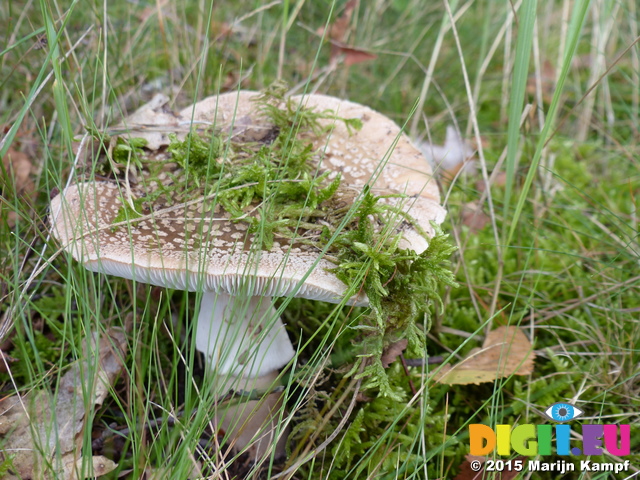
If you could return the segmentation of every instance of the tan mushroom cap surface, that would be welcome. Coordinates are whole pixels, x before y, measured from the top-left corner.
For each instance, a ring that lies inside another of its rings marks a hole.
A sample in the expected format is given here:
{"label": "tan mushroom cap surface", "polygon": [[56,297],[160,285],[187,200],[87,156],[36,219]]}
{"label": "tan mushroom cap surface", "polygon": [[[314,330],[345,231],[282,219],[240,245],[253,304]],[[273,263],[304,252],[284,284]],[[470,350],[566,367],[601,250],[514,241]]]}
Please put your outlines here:
{"label": "tan mushroom cap surface", "polygon": [[[234,295],[286,296],[291,295],[337,303],[343,300],[347,288],[331,271],[336,265],[323,257],[316,246],[277,236],[269,252],[252,248],[255,237],[244,222],[231,222],[229,214],[212,198],[207,197],[175,204],[159,202],[141,213],[142,217],[126,222],[114,223],[128,195],[123,185],[113,181],[89,181],[68,187],[51,201],[52,232],[62,246],[89,269],[160,286],[193,291],[218,291]],[[331,179],[341,172],[341,188],[335,196],[337,204],[349,205],[367,183],[375,195],[405,193],[407,198],[385,200],[407,211],[429,235],[433,233],[430,222],[442,223],[446,213],[439,203],[439,193],[428,163],[393,121],[362,105],[322,95],[292,98],[315,111],[333,110],[341,118],[359,118],[363,124],[362,130],[349,132],[343,122],[324,118],[319,122],[334,127],[327,135],[307,138],[318,152],[319,172],[329,171]],[[177,114],[168,114],[159,106],[148,104],[125,120],[125,125],[135,131],[130,136],[146,138],[150,151],[161,149],[169,143],[168,132],[176,131],[184,137],[192,120],[198,124],[210,125],[237,138],[254,141],[269,133],[270,125],[256,110],[255,92],[233,92],[203,100]],[[427,242],[409,223],[398,220],[396,229],[403,234],[403,245],[420,253],[427,248]],[[133,185],[130,190],[134,197],[141,198],[147,194],[143,185]],[[350,304],[363,305],[368,301],[362,297],[347,299]]]}

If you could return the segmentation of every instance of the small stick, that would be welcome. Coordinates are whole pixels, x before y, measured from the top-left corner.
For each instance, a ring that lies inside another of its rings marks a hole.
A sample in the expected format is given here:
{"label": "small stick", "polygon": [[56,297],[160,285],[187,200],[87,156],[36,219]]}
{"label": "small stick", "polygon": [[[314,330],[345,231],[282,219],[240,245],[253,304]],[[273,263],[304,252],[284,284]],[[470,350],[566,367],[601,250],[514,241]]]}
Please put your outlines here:
{"label": "small stick", "polygon": [[407,377],[411,391],[414,397],[417,393],[417,392],[410,376],[410,373],[408,369],[407,363],[405,359],[403,353],[402,355],[401,353],[400,358],[405,374]]}

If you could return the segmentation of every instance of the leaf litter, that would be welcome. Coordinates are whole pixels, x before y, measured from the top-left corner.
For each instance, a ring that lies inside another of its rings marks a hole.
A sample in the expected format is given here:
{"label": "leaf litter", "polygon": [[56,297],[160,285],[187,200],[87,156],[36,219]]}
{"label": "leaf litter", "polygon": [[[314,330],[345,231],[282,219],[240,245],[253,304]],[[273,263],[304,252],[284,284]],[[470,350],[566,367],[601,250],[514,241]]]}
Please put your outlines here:
{"label": "leaf litter", "polygon": [[[31,175],[35,169],[29,156],[25,153],[14,149],[11,146],[3,159],[2,157],[2,174],[0,177],[0,181],[5,197],[9,191],[11,196],[0,203],[0,209],[7,209],[7,219],[9,226],[14,226],[19,215],[12,204],[19,199],[29,204],[33,203],[37,194],[36,187]],[[10,198],[15,194],[15,199]]]}
{"label": "leaf litter", "polygon": [[[347,39],[351,26],[353,13],[357,5],[357,0],[349,0],[345,6],[342,15],[337,18],[329,27],[327,34],[328,39],[331,44],[330,58],[328,62],[332,65],[337,65],[340,60],[348,67],[352,65],[376,59],[377,55],[364,49],[352,46],[347,44]],[[317,31],[318,35],[322,35],[326,32],[324,27],[320,27]]]}
{"label": "leaf litter", "polygon": [[[60,379],[57,392],[53,393],[46,389],[35,389],[24,395],[13,395],[0,400],[0,463],[10,465],[6,479],[37,479],[63,478],[70,480],[104,475],[116,468],[117,464],[103,456],[93,456],[89,459],[82,458],[81,449],[85,428],[91,428],[91,421],[83,393],[92,388],[90,405],[101,406],[111,387],[122,371],[127,342],[124,330],[117,328],[111,328],[101,335],[94,333],[91,345],[84,345],[83,359],[74,363]],[[95,377],[89,377],[94,372]]]}
{"label": "leaf litter", "polygon": [[535,354],[532,345],[522,330],[514,326],[501,326],[489,333],[485,339],[481,348],[475,348],[460,362],[453,366],[447,364],[433,377],[437,382],[452,385],[480,384],[515,375],[530,375],[533,371]]}

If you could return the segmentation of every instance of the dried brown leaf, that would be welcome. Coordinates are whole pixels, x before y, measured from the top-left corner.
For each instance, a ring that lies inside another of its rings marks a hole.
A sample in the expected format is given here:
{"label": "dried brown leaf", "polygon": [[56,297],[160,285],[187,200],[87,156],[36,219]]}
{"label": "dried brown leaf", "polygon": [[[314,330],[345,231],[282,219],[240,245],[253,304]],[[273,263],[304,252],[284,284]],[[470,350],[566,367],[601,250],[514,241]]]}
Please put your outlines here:
{"label": "dried brown leaf", "polygon": [[[84,461],[82,457],[76,457],[71,453],[62,456],[63,470],[63,474],[62,478],[67,479],[76,479],[83,470],[83,463]],[[103,456],[93,456],[91,460],[93,471],[91,478],[102,476],[114,470],[117,466],[117,464],[111,460]]]}
{"label": "dried brown leaf", "polygon": [[331,58],[335,59],[339,56],[341,56],[345,65],[348,66],[372,60],[377,58],[377,55],[362,49],[332,43],[332,49]]}
{"label": "dried brown leaf", "polygon": [[452,385],[479,384],[514,375],[527,375],[533,372],[534,358],[533,348],[529,340],[519,328],[512,326],[501,326],[489,333],[480,349],[474,349],[460,362],[452,367],[448,365],[444,366],[435,377],[437,382]]}
{"label": "dried brown leaf", "polygon": [[343,13],[334,23],[331,27],[330,34],[330,39],[339,42],[345,42],[349,27],[350,26],[354,10],[357,5],[358,0],[349,0],[346,4]]}
{"label": "dried brown leaf", "polygon": [[32,163],[28,156],[23,152],[17,151],[10,147],[5,157],[2,159],[4,168],[13,184],[17,193],[29,196],[35,192],[35,186],[30,176],[32,171]]}
{"label": "dried brown leaf", "polygon": [[[343,12],[329,27],[328,38],[333,41],[341,43],[346,41],[348,31],[354,10],[357,5],[357,0],[349,0],[346,4]],[[325,31],[324,27],[322,27],[317,30],[318,35],[322,35]]]}
{"label": "dried brown leaf", "polygon": [[483,478],[484,474],[482,470],[476,471],[471,468],[471,461],[478,461],[483,464],[487,458],[474,456],[467,454],[464,461],[460,465],[460,469],[459,473],[455,476],[453,480],[478,480]]}
{"label": "dried brown leaf", "polygon": [[[6,182],[10,182],[10,188],[6,189],[5,192],[11,192],[15,191],[18,197],[29,204],[33,202],[37,193],[34,182],[31,178],[33,166],[29,156],[23,152],[17,151],[10,147],[2,162],[6,175],[1,176],[0,185],[2,185]],[[15,225],[18,214],[14,209],[10,209],[7,213],[7,219],[9,226]],[[10,208],[4,201],[0,204],[0,208]],[[11,199],[7,201],[11,204]]]}
{"label": "dried brown leaf", "polygon": [[[112,328],[98,340],[94,334],[94,343],[84,351],[85,361],[76,362],[61,379],[57,393],[53,395],[47,390],[34,390],[23,396],[15,395],[0,400],[0,441],[4,447],[0,454],[0,461],[5,461],[8,455],[12,456],[12,471],[15,475],[4,478],[63,478],[72,480],[77,478],[82,466],[81,447],[83,430],[90,424],[86,416],[83,391],[93,387],[93,404],[100,405],[106,396],[109,388],[122,370],[121,360],[126,350],[126,336],[121,329]],[[103,457],[93,457],[94,472],[92,476],[102,475],[114,469],[116,464]],[[95,362],[97,352],[98,368],[90,368]],[[95,377],[88,377],[89,372],[96,372]]]}
{"label": "dried brown leaf", "polygon": [[[347,66],[349,66],[371,60],[376,59],[377,55],[361,48],[350,46],[347,42],[349,31],[351,25],[353,14],[358,2],[357,0],[349,0],[346,4],[344,10],[340,16],[329,26],[328,39],[331,44],[330,63],[335,65],[340,59]],[[320,36],[325,32],[325,28],[319,28],[317,32]]]}
{"label": "dried brown leaf", "polygon": [[483,229],[490,221],[490,217],[481,210],[476,203],[471,202],[464,205],[462,209],[461,216],[462,224],[468,227],[471,233],[475,233]]}
{"label": "dried brown leaf", "polygon": [[384,351],[381,357],[381,362],[383,367],[386,368],[390,365],[406,350],[408,343],[408,339],[402,339],[389,345]]}

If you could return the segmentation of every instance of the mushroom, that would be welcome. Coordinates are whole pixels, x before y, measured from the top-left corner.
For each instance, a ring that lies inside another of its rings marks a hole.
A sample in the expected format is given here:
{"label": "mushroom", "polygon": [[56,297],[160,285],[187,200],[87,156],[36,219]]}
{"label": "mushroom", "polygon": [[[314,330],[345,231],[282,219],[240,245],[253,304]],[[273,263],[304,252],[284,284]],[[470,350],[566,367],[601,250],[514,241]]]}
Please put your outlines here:
{"label": "mushroom", "polygon": [[[196,348],[205,354],[220,393],[233,389],[249,389],[270,384],[280,369],[294,357],[295,351],[273,306],[273,297],[294,296],[336,303],[367,306],[367,298],[362,294],[345,298],[348,288],[331,272],[335,266],[317,247],[293,238],[275,238],[269,250],[261,248],[245,222],[233,220],[213,195],[200,194],[197,198],[149,194],[163,182],[170,182],[170,177],[159,175],[157,179],[130,184],[125,182],[88,180],[68,187],[51,201],[52,232],[60,244],[88,269],[169,288],[203,292],[197,317]],[[446,213],[440,205],[438,188],[431,176],[431,169],[420,152],[394,122],[365,106],[323,95],[293,96],[295,104],[320,112],[331,111],[344,119],[358,118],[364,126],[356,132],[332,118],[322,118],[317,122],[328,130],[316,135],[306,132],[305,140],[313,145],[318,171],[328,173],[328,182],[341,173],[341,186],[332,201],[348,209],[367,185],[377,194],[404,194],[404,198],[384,199],[411,215],[422,230],[433,236],[432,222],[441,223]],[[191,126],[211,126],[237,142],[268,142],[274,128],[254,101],[258,93],[241,91],[208,98],[176,114],[168,114],[156,100],[127,119],[124,128],[131,130],[130,136],[145,138],[149,153],[165,160],[170,131],[184,139]],[[395,227],[402,235],[402,247],[421,253],[428,247],[427,239],[409,222],[400,222]],[[137,217],[127,220],[121,216],[133,198],[139,199]],[[251,440],[256,431],[247,433],[248,439],[237,440],[236,447]]]}

